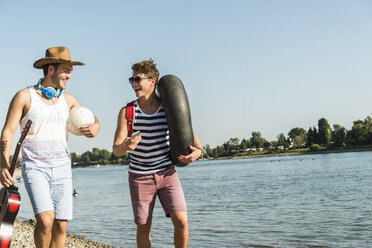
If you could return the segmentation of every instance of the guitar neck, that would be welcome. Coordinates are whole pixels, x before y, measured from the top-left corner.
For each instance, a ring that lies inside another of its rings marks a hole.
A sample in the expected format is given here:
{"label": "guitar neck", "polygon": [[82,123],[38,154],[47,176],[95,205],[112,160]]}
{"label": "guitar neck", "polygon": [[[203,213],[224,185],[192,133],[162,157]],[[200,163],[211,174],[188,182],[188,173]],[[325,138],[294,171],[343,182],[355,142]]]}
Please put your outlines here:
{"label": "guitar neck", "polygon": [[29,130],[32,123],[32,121],[30,120],[28,120],[23,130],[20,138],[17,144],[15,152],[13,156],[13,158],[10,166],[9,171],[12,177],[13,177],[17,162],[18,158],[18,157],[22,143],[26,136]]}
{"label": "guitar neck", "polygon": [[21,142],[18,142],[17,145],[15,152],[13,156],[11,164],[9,170],[9,172],[11,175],[13,177],[17,163],[18,159],[18,157],[20,150],[21,146]]}

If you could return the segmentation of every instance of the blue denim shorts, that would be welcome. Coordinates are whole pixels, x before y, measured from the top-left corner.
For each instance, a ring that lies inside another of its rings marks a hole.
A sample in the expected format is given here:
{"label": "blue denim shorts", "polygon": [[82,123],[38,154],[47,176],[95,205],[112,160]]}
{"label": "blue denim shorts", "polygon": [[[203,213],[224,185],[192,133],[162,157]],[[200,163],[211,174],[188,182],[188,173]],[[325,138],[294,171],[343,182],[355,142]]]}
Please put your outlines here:
{"label": "blue denim shorts", "polygon": [[22,175],[24,180],[24,184],[29,196],[35,216],[46,211],[53,211],[55,215],[55,219],[64,220],[72,219],[72,177],[71,166],[70,164],[52,168],[44,168],[33,165],[25,164],[27,165],[22,165]]}

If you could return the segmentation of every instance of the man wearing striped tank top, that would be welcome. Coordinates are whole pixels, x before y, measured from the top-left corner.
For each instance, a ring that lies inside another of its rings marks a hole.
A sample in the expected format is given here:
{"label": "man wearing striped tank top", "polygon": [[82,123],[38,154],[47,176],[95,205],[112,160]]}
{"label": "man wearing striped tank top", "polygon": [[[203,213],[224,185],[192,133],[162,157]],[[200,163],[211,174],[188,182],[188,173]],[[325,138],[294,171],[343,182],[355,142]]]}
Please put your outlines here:
{"label": "man wearing striped tank top", "polygon": [[[113,153],[117,156],[123,156],[128,150],[130,156],[129,173],[128,177],[133,211],[134,215],[134,221],[137,225],[137,247],[151,247],[150,234],[152,219],[152,214],[155,202],[156,196],[158,196],[167,217],[170,217],[174,226],[174,241],[175,247],[186,247],[188,238],[188,225],[186,204],[182,188],[173,164],[170,158],[169,136],[169,132],[164,110],[159,97],[155,93],[156,85],[159,77],[159,73],[154,62],[151,59],[137,63],[132,66],[133,74],[129,80],[136,95],[137,99],[134,103],[134,119],[132,125],[133,132],[140,131],[140,135],[136,136],[128,137],[126,113],[126,107],[122,108],[119,112],[113,147]],[[182,163],[187,164],[192,163],[201,156],[200,142],[198,138],[194,133],[194,138],[195,142],[194,146],[190,146],[192,153],[186,156],[181,155],[179,159]]]}
{"label": "man wearing striped tank top", "polygon": [[[82,106],[72,95],[64,92],[67,82],[71,77],[71,73],[74,65],[84,65],[84,63],[71,60],[69,49],[65,47],[53,47],[46,50],[46,56],[35,62],[34,67],[38,69],[43,69],[44,77],[35,84],[17,92],[10,104],[5,124],[1,134],[1,167],[0,182],[5,186],[10,186],[14,181],[9,172],[9,157],[14,134],[19,123],[22,130],[28,120],[32,120],[32,124],[28,133],[22,144],[22,171],[25,187],[29,195],[36,219],[36,224],[34,232],[35,247],[64,247],[67,229],[67,221],[72,218],[72,195],[71,162],[67,142],[68,133],[66,124],[69,112],[73,107]],[[94,122],[80,128],[80,132],[87,137],[94,137],[100,129],[99,121],[96,117]]]}

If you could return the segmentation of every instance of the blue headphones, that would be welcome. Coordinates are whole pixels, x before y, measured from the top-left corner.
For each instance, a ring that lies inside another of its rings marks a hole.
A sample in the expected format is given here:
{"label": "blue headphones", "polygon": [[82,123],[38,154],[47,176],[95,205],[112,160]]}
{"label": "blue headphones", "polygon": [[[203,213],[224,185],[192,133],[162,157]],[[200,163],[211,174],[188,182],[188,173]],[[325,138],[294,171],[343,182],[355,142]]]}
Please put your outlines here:
{"label": "blue headphones", "polygon": [[42,86],[41,87],[40,81],[43,79],[40,79],[37,84],[37,85],[40,89],[44,96],[48,98],[49,99],[51,99],[57,96],[58,97],[60,96],[63,90],[59,89],[55,90],[53,87],[49,87],[45,88]]}

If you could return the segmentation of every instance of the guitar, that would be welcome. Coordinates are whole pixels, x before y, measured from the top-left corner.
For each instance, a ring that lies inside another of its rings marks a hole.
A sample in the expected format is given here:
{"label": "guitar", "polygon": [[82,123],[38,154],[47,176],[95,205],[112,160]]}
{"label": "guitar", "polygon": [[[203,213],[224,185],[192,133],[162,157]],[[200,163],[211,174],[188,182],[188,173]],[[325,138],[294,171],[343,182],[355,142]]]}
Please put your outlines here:
{"label": "guitar", "polygon": [[[13,231],[13,227],[14,221],[18,213],[21,201],[21,197],[18,191],[18,187],[13,184],[8,187],[3,187],[0,191],[0,198],[1,202],[0,209],[0,248],[6,248],[10,247],[11,239]],[[19,154],[22,142],[26,137],[31,125],[32,121],[29,119],[24,128],[15,150],[9,171],[12,177],[13,177]]]}

